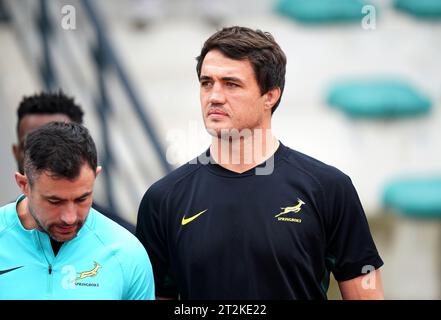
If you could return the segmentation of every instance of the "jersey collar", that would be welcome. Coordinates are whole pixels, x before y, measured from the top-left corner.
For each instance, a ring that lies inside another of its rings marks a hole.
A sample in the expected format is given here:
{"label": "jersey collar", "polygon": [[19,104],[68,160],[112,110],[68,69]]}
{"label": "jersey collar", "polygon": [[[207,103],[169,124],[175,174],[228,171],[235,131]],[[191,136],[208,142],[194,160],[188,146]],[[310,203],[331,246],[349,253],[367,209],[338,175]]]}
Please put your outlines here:
{"label": "jersey collar", "polygon": [[276,151],[269,159],[254,167],[242,173],[238,173],[227,169],[218,164],[211,156],[210,152],[210,148],[207,149],[203,155],[210,160],[208,164],[204,165],[210,172],[221,176],[237,178],[251,176],[256,175],[256,169],[261,167],[262,171],[267,165],[267,161],[274,161],[274,166],[282,159],[287,148],[279,141],[279,146]]}

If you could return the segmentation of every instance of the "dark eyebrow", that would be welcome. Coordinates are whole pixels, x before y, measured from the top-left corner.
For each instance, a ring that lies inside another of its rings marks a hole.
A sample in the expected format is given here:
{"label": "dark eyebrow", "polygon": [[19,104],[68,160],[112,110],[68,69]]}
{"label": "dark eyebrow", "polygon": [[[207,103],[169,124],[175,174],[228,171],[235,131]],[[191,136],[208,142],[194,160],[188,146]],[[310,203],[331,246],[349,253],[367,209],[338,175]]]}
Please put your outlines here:
{"label": "dark eyebrow", "polygon": [[75,200],[79,199],[84,198],[92,194],[92,191],[88,191],[90,192],[86,192],[80,196],[75,199]]}
{"label": "dark eyebrow", "polygon": [[238,82],[242,83],[242,80],[236,77],[223,77],[222,80],[225,81],[231,81]]}
{"label": "dark eyebrow", "polygon": [[[50,200],[60,201],[64,201],[67,199],[60,198],[54,195],[49,195],[47,196],[43,196],[45,199]],[[88,196],[92,194],[91,190],[90,192],[86,192],[80,196],[75,199],[75,200],[83,198]]]}
{"label": "dark eyebrow", "polygon": [[[222,77],[224,78],[220,78],[224,81],[230,81],[242,83],[244,82],[240,79],[236,77]],[[200,81],[212,80],[212,78],[208,76],[202,75],[199,80]]]}
{"label": "dark eyebrow", "polygon": [[48,200],[64,201],[66,199],[63,199],[53,195],[48,195],[50,196],[43,195],[43,199],[44,198]]}

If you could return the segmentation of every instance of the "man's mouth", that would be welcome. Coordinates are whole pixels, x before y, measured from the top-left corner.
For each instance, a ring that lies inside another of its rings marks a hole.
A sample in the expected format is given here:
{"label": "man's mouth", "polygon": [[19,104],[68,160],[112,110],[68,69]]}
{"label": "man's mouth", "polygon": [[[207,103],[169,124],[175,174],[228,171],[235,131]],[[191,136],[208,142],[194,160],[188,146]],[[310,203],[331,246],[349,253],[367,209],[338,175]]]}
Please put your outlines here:
{"label": "man's mouth", "polygon": [[55,230],[59,233],[66,234],[71,233],[76,230],[76,225],[67,226],[63,226],[57,225],[56,227],[55,225]]}
{"label": "man's mouth", "polygon": [[225,112],[220,110],[213,109],[215,110],[211,110],[208,112],[208,116],[227,116],[229,115]]}

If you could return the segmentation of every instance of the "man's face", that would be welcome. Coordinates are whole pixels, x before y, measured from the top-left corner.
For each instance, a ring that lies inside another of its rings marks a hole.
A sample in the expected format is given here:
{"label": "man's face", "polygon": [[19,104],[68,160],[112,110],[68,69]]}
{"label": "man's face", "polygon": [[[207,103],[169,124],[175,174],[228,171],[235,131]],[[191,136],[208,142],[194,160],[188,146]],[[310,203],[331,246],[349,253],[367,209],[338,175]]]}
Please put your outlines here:
{"label": "man's face", "polygon": [[269,100],[266,94],[262,95],[259,88],[251,63],[247,60],[234,60],[227,57],[218,50],[213,50],[208,52],[204,59],[201,69],[200,80],[200,98],[204,121],[206,128],[212,134],[220,135],[221,131],[235,129],[239,130],[246,129],[266,128],[271,118],[271,108],[265,103]]}
{"label": "man's face", "polygon": [[41,231],[46,232],[49,236],[57,241],[62,242],[73,239],[83,225],[88,215],[92,202],[92,193],[96,175],[99,174],[100,166],[95,173],[88,164],[83,164],[79,176],[73,180],[69,180],[65,178],[51,177],[48,172],[44,172],[36,176],[32,186],[30,185],[27,177],[21,175],[22,183],[18,182],[21,189],[28,199],[28,208],[33,218]]}
{"label": "man's face", "polygon": [[23,117],[20,122],[18,129],[18,143],[12,146],[14,156],[16,160],[18,168],[18,170],[22,175],[24,172],[23,168],[24,154],[24,141],[27,134],[36,129],[50,122],[56,121],[65,122],[71,122],[71,119],[67,115],[63,114],[30,114]]}

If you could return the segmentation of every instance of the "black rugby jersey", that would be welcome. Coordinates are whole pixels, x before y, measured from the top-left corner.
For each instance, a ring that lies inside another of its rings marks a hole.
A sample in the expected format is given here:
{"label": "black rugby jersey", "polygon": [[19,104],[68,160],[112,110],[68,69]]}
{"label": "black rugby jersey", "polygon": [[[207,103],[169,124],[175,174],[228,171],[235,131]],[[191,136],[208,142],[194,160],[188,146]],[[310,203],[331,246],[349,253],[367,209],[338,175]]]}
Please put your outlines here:
{"label": "black rugby jersey", "polygon": [[365,265],[377,269],[383,264],[372,239],[366,217],[356,191],[349,177],[337,169],[287,147],[281,144],[273,156],[275,170],[269,175],[256,175],[255,168],[240,174],[228,170],[213,162],[209,164],[187,163],[152,185],[145,194],[140,204],[136,234],[147,250],[153,266],[157,296],[176,297],[183,299],[326,299],[330,271],[338,281],[348,280],[363,274]]}

